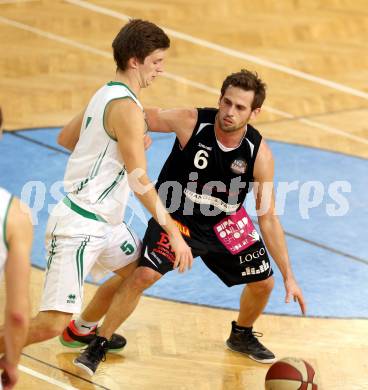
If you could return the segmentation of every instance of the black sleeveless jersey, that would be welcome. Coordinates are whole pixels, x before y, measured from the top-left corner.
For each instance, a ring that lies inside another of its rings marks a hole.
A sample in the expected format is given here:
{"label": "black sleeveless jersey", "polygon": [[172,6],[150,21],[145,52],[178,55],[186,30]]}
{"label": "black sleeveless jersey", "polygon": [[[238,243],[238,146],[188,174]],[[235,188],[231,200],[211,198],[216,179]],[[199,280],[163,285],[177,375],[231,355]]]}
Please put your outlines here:
{"label": "black sleeveless jersey", "polygon": [[[180,142],[176,139],[171,152],[162,169],[157,182],[156,187],[165,206],[174,218],[192,223],[212,225],[219,221],[229,214],[236,212],[242,205],[253,181],[253,168],[262,137],[257,130],[248,124],[246,134],[238,147],[233,150],[225,151],[221,149],[215,136],[214,125],[218,110],[211,108],[200,108],[198,112],[198,119],[192,135],[185,147],[181,149]],[[193,215],[194,219],[187,216]]]}

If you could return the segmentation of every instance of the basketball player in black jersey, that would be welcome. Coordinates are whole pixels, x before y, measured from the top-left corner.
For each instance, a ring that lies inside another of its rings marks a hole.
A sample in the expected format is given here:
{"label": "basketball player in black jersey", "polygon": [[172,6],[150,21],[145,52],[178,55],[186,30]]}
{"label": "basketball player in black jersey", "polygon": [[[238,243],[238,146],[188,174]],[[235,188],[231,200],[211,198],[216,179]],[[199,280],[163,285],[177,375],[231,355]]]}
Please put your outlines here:
{"label": "basketball player in black jersey", "polygon": [[[162,200],[176,222],[182,234],[192,249],[193,257],[200,256],[208,268],[212,271],[228,286],[246,284],[240,299],[240,309],[237,321],[233,321],[231,333],[226,345],[232,350],[243,353],[258,362],[271,363],[275,360],[275,355],[258,341],[252,326],[265,308],[274,285],[273,273],[264,243],[242,206],[248,192],[252,187],[255,194],[259,227],[268,250],[275,261],[283,277],[286,293],[286,303],[293,299],[298,302],[304,315],[306,307],[302,293],[292,273],[283,230],[275,211],[274,197],[272,187],[274,172],[274,164],[271,151],[258,131],[248,123],[258,115],[265,98],[265,84],[252,72],[244,70],[227,76],[222,86],[218,109],[174,109],[170,110],[146,109],[146,116],[150,131],[175,132],[177,137],[172,150],[160,174],[156,187]],[[186,270],[186,266],[177,264],[166,233],[155,220],[151,219],[144,237],[142,255],[138,267],[126,281],[119,293],[121,311],[115,319],[104,325],[105,329],[110,328],[111,334],[131,314],[124,311],[125,302],[137,301],[142,292],[168,272],[178,267],[180,273]],[[95,351],[84,352],[95,359],[99,359],[97,346]]]}

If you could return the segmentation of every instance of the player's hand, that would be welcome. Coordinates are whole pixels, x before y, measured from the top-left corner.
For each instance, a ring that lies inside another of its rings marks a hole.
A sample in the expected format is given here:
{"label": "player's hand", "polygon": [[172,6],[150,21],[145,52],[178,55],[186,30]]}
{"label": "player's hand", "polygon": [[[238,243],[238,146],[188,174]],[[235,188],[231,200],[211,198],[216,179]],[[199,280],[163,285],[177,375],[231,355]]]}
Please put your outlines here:
{"label": "player's hand", "polygon": [[293,298],[294,302],[298,302],[301,309],[302,314],[305,315],[306,313],[306,304],[301,290],[296,281],[293,277],[286,279],[284,282],[286,293],[285,303],[289,303]]}
{"label": "player's hand", "polygon": [[175,260],[173,268],[176,269],[177,267],[180,273],[184,272],[188,269],[191,269],[193,261],[193,256],[190,248],[185,241],[179,231],[176,235],[169,235],[170,243],[172,249],[175,254]]}
{"label": "player's hand", "polygon": [[5,356],[3,356],[0,360],[0,370],[2,370],[1,376],[1,380],[2,384],[4,390],[8,390],[13,389],[18,380],[19,375],[18,373],[17,366],[12,365],[7,362]]}
{"label": "player's hand", "polygon": [[149,147],[150,147],[152,143],[152,139],[149,134],[145,134],[144,137],[144,147],[146,151]]}

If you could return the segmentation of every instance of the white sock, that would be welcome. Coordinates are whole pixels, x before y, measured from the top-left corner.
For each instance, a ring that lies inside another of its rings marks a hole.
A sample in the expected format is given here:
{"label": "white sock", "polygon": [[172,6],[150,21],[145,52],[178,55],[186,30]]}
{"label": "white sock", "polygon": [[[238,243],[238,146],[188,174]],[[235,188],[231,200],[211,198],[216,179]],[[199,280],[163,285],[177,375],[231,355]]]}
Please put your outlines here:
{"label": "white sock", "polygon": [[82,317],[78,317],[75,321],[74,324],[79,333],[83,334],[87,334],[91,332],[98,324],[98,322],[90,322],[83,320],[83,318]]}

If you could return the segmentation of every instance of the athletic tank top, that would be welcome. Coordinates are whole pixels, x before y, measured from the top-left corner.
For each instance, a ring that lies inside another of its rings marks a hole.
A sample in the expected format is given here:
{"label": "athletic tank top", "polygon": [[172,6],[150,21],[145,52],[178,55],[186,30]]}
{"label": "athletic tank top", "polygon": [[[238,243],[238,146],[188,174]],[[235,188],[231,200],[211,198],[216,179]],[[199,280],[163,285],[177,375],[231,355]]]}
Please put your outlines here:
{"label": "athletic tank top", "polygon": [[130,189],[128,185],[126,169],[116,140],[109,135],[104,127],[104,115],[107,104],[113,100],[129,98],[133,100],[143,111],[143,107],[135,95],[125,84],[118,82],[109,82],[97,91],[90,101],[86,109],[83,120],[79,139],[73,152],[69,158],[64,178],[64,186],[70,200],[80,208],[97,215],[97,219],[116,225],[123,221],[126,206]]}
{"label": "athletic tank top", "polygon": [[[186,146],[182,149],[177,138],[172,150],[159,176],[156,186],[162,200],[174,218],[193,224],[213,224],[223,219],[226,215],[235,213],[242,205],[253,181],[253,168],[262,137],[257,130],[248,124],[245,135],[237,148],[226,148],[217,141],[214,129],[215,120],[218,110],[210,108],[198,109],[198,119],[191,137]],[[187,219],[186,215],[195,217]]]}
{"label": "athletic tank top", "polygon": [[7,257],[8,250],[8,246],[6,240],[6,235],[7,217],[10,204],[11,204],[12,196],[9,192],[4,189],[0,187],[0,276],[2,275]]}

